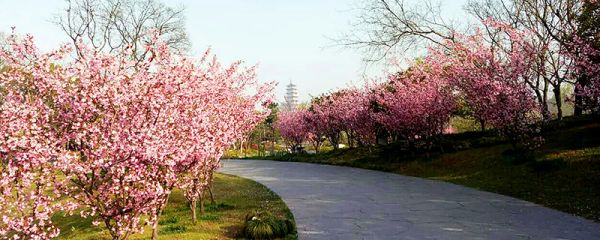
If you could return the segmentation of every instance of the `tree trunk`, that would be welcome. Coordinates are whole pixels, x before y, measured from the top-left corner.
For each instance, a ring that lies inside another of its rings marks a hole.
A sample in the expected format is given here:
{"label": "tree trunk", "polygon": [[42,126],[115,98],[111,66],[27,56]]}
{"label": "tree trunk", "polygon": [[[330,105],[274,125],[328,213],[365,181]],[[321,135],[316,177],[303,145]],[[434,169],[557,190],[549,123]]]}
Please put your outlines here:
{"label": "tree trunk", "polygon": [[155,221],[152,225],[152,235],[151,239],[153,240],[157,240],[158,238],[158,225],[159,219],[165,206],[169,203],[168,202],[169,195],[167,195],[166,198],[164,205],[156,212],[156,217]]}
{"label": "tree trunk", "polygon": [[211,204],[215,205],[216,203],[212,190],[213,186],[213,181],[212,177],[211,177],[208,187],[209,197],[210,195]]}
{"label": "tree trunk", "polygon": [[575,97],[574,116],[578,116],[583,115],[583,98],[581,95],[581,91],[582,91],[580,83],[581,82],[583,81],[579,80],[575,87],[574,93]]}
{"label": "tree trunk", "polygon": [[386,145],[388,144],[388,140],[389,134],[382,132],[384,131],[378,130],[376,131],[375,140],[377,145]]}
{"label": "tree trunk", "polygon": [[197,199],[196,201],[195,199],[189,202],[192,216],[192,220],[193,224],[196,224],[197,222],[197,210],[196,212],[197,204]]}
{"label": "tree trunk", "polygon": [[109,228],[109,232],[113,240],[119,240],[119,237],[117,232],[110,230],[112,229],[112,225],[110,224],[110,220],[106,219],[104,219],[105,226],[106,226],[108,230]]}
{"label": "tree trunk", "polygon": [[201,196],[199,198],[200,210],[200,215],[204,215],[205,214],[205,210],[204,201],[203,193],[199,195]]}
{"label": "tree trunk", "polygon": [[152,229],[152,235],[151,239],[153,240],[157,240],[158,238],[158,217],[154,223],[153,222]]}
{"label": "tree trunk", "polygon": [[240,141],[240,154],[244,155],[243,156],[243,157],[247,157],[246,156],[244,152],[244,143],[243,139],[241,140]]}
{"label": "tree trunk", "polygon": [[542,112],[542,116],[544,120],[549,120],[551,119],[551,115],[549,109],[546,92],[542,95],[541,96],[539,92],[536,91],[536,95],[540,95],[538,97],[540,106],[541,106]]}
{"label": "tree trunk", "polygon": [[312,141],[310,142],[314,149],[315,149],[315,153],[319,153],[320,152],[320,148],[322,144],[322,141],[318,140],[314,140],[316,141]]}
{"label": "tree trunk", "polygon": [[[170,194],[169,194],[167,195],[166,195],[164,204],[160,207],[156,213],[156,218],[154,224],[153,222],[152,231],[152,235],[151,239],[153,240],[157,240],[158,238],[158,224],[160,216],[161,216],[164,209],[167,205],[169,200]],[[173,188],[169,189],[172,190],[172,189]]]}
{"label": "tree trunk", "polygon": [[351,148],[353,147],[352,139],[353,137],[351,131],[346,131],[347,141],[348,146]]}
{"label": "tree trunk", "polygon": [[485,121],[482,119],[478,120],[480,121],[480,127],[482,132],[484,132],[486,130]]}
{"label": "tree trunk", "polygon": [[[271,155],[275,155],[275,145],[276,141],[275,134],[275,130],[276,129],[272,128],[272,134],[271,151]],[[211,193],[211,199],[212,197],[212,191]]]}
{"label": "tree trunk", "polygon": [[543,103],[542,106],[542,116],[544,120],[551,120],[551,114],[548,106],[547,103]]}
{"label": "tree trunk", "polygon": [[340,138],[339,133],[333,133],[328,136],[331,144],[335,150],[339,149],[339,144]]}
{"label": "tree trunk", "polygon": [[549,81],[545,76],[544,78],[544,84],[542,100],[542,112],[544,120],[551,120],[552,117],[549,109],[548,94],[549,85]]}
{"label": "tree trunk", "polygon": [[563,116],[562,107],[562,100],[561,91],[560,87],[555,87],[553,90],[554,95],[556,103],[557,111],[557,119],[560,120],[561,120]]}

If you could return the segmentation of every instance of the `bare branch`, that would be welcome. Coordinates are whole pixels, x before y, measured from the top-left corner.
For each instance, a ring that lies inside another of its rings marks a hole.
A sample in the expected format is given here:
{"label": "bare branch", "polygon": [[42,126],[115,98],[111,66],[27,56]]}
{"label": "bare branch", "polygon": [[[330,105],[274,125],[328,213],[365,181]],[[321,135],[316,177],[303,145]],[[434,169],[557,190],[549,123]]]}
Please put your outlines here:
{"label": "bare branch", "polygon": [[184,7],[173,8],[153,0],[66,0],[67,6],[61,14],[57,16],[55,23],[67,34],[76,47],[77,40],[81,39],[92,46],[101,51],[112,52],[127,47],[131,47],[135,54],[131,57],[139,61],[146,56],[144,45],[149,41],[149,30],[159,31],[161,40],[168,44],[173,50],[184,52],[189,51],[190,43],[185,28]]}
{"label": "bare branch", "polygon": [[433,44],[442,45],[445,40],[454,40],[454,27],[445,20],[441,15],[440,2],[425,1],[420,5],[410,6],[403,0],[372,0],[359,10],[362,12],[353,25],[353,29],[352,33],[345,34],[337,41],[340,46],[363,49],[367,55],[365,60],[370,61],[379,61],[386,58],[392,52],[399,52],[404,53],[416,47],[426,44]]}

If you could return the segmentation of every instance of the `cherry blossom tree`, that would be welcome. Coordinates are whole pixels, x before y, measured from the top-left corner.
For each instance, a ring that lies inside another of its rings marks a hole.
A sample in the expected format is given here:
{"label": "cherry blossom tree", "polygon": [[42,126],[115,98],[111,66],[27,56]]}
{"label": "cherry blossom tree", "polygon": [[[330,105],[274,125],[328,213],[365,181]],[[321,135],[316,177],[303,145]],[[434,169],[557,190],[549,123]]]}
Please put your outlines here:
{"label": "cherry blossom tree", "polygon": [[56,211],[72,211],[76,205],[69,201],[57,202],[62,195],[61,185],[53,168],[58,156],[65,152],[61,146],[65,143],[54,130],[53,124],[56,112],[51,103],[55,95],[51,87],[63,78],[54,63],[63,59],[66,49],[62,48],[47,54],[40,54],[36,49],[31,36],[27,36],[20,40],[13,35],[7,38],[7,47],[0,49],[0,61],[4,65],[0,71],[0,203],[0,216],[0,239],[49,239],[57,236],[60,230],[54,226],[51,217]]}
{"label": "cherry blossom tree", "polygon": [[532,92],[527,87],[525,79],[531,77],[532,66],[534,59],[534,49],[528,41],[526,32],[515,30],[506,24],[490,21],[490,26],[504,33],[506,38],[511,42],[508,48],[503,48],[498,45],[488,45],[481,32],[471,35],[460,35],[458,41],[447,42],[444,49],[433,49],[428,61],[435,65],[442,66],[449,81],[464,97],[468,105],[476,118],[489,123],[510,139],[515,146],[519,143],[526,144],[533,142],[528,140],[537,134],[538,129],[534,126],[540,121],[541,111],[535,100]]}
{"label": "cherry blossom tree", "polygon": [[375,122],[371,105],[374,100],[373,96],[368,89],[351,88],[346,90],[344,94],[338,99],[338,103],[336,104],[340,110],[339,111],[343,120],[346,131],[349,136],[349,145],[353,146],[353,140],[360,145],[374,144],[376,139],[375,133],[376,133]]}
{"label": "cherry blossom tree", "polygon": [[[242,69],[240,62],[235,63],[225,69],[214,59],[208,64],[207,71],[202,73],[206,78],[205,80],[209,85],[198,88],[205,92],[204,95],[208,95],[203,101],[204,111],[212,116],[204,121],[209,123],[206,131],[211,134],[208,136],[212,145],[207,150],[204,159],[196,159],[193,166],[181,177],[179,187],[185,190],[185,195],[189,201],[192,209],[192,221],[196,222],[196,204],[200,201],[201,210],[203,214],[203,194],[212,181],[213,173],[220,165],[220,159],[225,149],[237,141],[245,137],[249,132],[269,115],[268,106],[272,98],[273,84],[259,84],[256,77],[255,68]],[[261,110],[257,112],[257,106],[261,106]],[[207,139],[199,138],[198,140],[204,141]],[[204,144],[198,141],[199,145]]]}
{"label": "cherry blossom tree", "polygon": [[[269,114],[263,107],[271,99],[272,84],[258,84],[254,68],[242,69],[239,62],[224,69],[208,51],[199,62],[171,52],[166,44],[159,42],[157,35],[145,47],[151,56],[141,61],[131,60],[132,48],[126,48],[117,53],[102,53],[79,42],[77,60],[63,59],[70,53],[65,47],[48,54],[38,54],[31,38],[13,42],[11,51],[1,51],[0,58],[10,67],[0,77],[2,127],[0,149],[2,164],[2,197],[7,203],[0,210],[3,215],[0,234],[47,239],[57,235],[59,231],[51,225],[50,217],[54,211],[82,207],[81,216],[94,218],[94,224],[104,223],[113,239],[127,239],[132,233],[140,232],[145,224],[153,224],[153,238],[156,238],[157,222],[171,192],[181,181],[182,176],[212,175],[225,148]],[[200,179],[185,192],[194,192],[194,187],[203,187],[210,177]],[[73,205],[53,201],[63,195],[68,195]]]}
{"label": "cherry blossom tree", "polygon": [[408,70],[389,76],[389,81],[379,86],[375,90],[375,99],[378,110],[374,114],[375,120],[387,130],[394,137],[401,140],[407,140],[411,145],[418,141],[424,143],[429,142],[430,138],[441,134],[448,122],[452,111],[454,107],[454,99],[449,84],[440,74],[441,68],[437,65],[432,65],[427,62],[415,62]]}
{"label": "cherry blossom tree", "polygon": [[295,109],[297,110],[280,112],[278,119],[275,125],[279,131],[281,135],[287,142],[290,147],[291,151],[295,153],[301,147],[303,143],[309,136],[309,126],[306,120],[308,114],[307,110],[299,109]]}
{"label": "cherry blossom tree", "polygon": [[314,149],[316,153],[320,152],[321,147],[327,139],[325,135],[327,132],[327,126],[323,122],[323,120],[320,115],[316,114],[315,112],[311,111],[303,110],[305,111],[304,118],[304,122],[307,133],[307,140]]}
{"label": "cherry blossom tree", "polygon": [[[384,131],[394,140],[407,141],[412,148],[418,144],[430,145],[435,137],[441,135],[447,129],[450,116],[456,109],[456,102],[460,101],[472,114],[483,123],[488,123],[511,141],[515,147],[531,148],[540,142],[539,128],[542,117],[542,111],[534,93],[528,85],[538,70],[535,65],[536,55],[529,32],[518,30],[508,24],[488,19],[486,23],[486,30],[495,32],[494,39],[490,39],[478,29],[473,35],[452,33],[453,38],[431,48],[426,56],[411,63],[408,69],[389,75],[387,81],[362,90],[351,88],[342,90],[313,99],[309,108],[304,125],[299,116],[295,118],[298,132],[305,140],[307,132],[327,137],[335,148],[339,142],[340,134],[346,132],[351,146],[354,139],[369,139],[372,144],[375,135]],[[590,67],[579,72],[594,73],[597,65],[582,60],[582,66]],[[595,84],[590,84],[590,88],[585,93],[594,97]]]}
{"label": "cherry blossom tree", "polygon": [[[326,108],[329,113],[329,121],[333,121],[337,122],[336,128],[345,133],[347,137],[349,146],[353,147],[356,142],[363,144],[374,140],[374,132],[369,106],[370,100],[364,90],[354,87],[341,90],[328,95],[326,98],[329,103]],[[322,116],[328,116],[326,115],[321,113]],[[325,109],[325,107],[321,107],[320,109]]]}
{"label": "cherry blossom tree", "polygon": [[307,110],[312,113],[313,126],[317,127],[315,124],[319,124],[317,129],[314,129],[323,134],[334,148],[334,149],[338,149],[339,147],[341,135],[344,130],[344,120],[339,113],[340,108],[337,104],[337,99],[343,94],[340,92],[335,92],[328,95],[323,95],[312,100],[310,108]]}

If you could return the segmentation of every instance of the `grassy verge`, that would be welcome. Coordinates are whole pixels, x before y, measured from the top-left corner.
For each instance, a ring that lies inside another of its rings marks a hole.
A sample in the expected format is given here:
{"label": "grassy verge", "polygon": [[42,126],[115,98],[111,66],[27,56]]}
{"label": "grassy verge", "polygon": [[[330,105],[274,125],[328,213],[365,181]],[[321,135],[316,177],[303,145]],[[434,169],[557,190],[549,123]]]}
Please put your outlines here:
{"label": "grassy verge", "polygon": [[546,143],[531,156],[508,154],[511,147],[504,142],[495,140],[490,137],[469,133],[452,137],[449,141],[457,145],[467,145],[451,152],[411,155],[398,151],[397,146],[367,147],[332,151],[311,155],[280,155],[267,158],[283,161],[295,161],[347,166],[392,172],[406,175],[445,181],[487,191],[508,195],[597,221],[600,221],[600,123],[587,121],[582,123],[565,122],[557,125],[555,130],[546,136]]}
{"label": "grassy verge", "polygon": [[[293,215],[281,198],[264,186],[251,180],[224,174],[215,174],[214,192],[217,204],[208,204],[204,215],[198,217],[198,223],[194,225],[191,221],[191,213],[186,200],[182,192],[178,190],[174,191],[164,212],[159,223],[159,239],[234,239],[240,236],[244,219],[247,214],[259,211],[267,211],[278,217],[293,219]],[[103,230],[103,226],[93,227],[90,218],[84,219],[77,215],[71,216],[63,216],[59,215],[52,218],[61,230],[60,239],[110,239],[108,232]],[[129,239],[149,239],[152,229],[146,228],[143,234],[135,234]],[[296,236],[289,235],[286,239],[296,239]]]}

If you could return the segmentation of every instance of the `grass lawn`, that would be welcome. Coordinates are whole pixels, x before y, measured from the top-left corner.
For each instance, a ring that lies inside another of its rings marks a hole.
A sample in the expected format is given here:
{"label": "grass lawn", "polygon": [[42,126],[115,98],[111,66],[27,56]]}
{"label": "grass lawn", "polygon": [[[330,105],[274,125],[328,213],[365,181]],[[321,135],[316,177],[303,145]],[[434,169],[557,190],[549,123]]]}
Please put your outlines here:
{"label": "grass lawn", "polygon": [[[264,186],[254,181],[226,174],[215,174],[214,193],[217,203],[216,205],[207,204],[205,215],[200,216],[200,212],[198,209],[198,223],[194,225],[191,221],[191,213],[186,200],[181,191],[177,190],[172,193],[168,205],[163,214],[159,223],[159,239],[234,239],[239,236],[246,214],[261,211],[266,211],[283,218],[293,219],[293,215],[281,198]],[[62,232],[58,239],[111,239],[107,231],[103,231],[104,225],[96,227],[92,226],[91,219],[84,219],[77,215],[71,216],[57,215],[53,219]],[[130,239],[149,239],[151,232],[150,226],[141,234],[132,235]],[[289,235],[286,239],[296,239],[296,236]]]}
{"label": "grass lawn", "polygon": [[495,141],[487,136],[473,138],[466,134],[454,136],[451,141],[456,144],[463,138],[469,140],[471,146],[451,152],[412,156],[398,150],[398,146],[368,147],[331,151],[318,154],[291,155],[287,154],[268,158],[283,161],[297,161],[348,166],[392,172],[407,175],[445,181],[487,191],[508,195],[597,221],[600,221],[600,122],[588,121],[570,123],[566,121],[557,125],[554,131],[545,136],[547,142],[530,157],[505,154],[511,147],[503,141]]}

